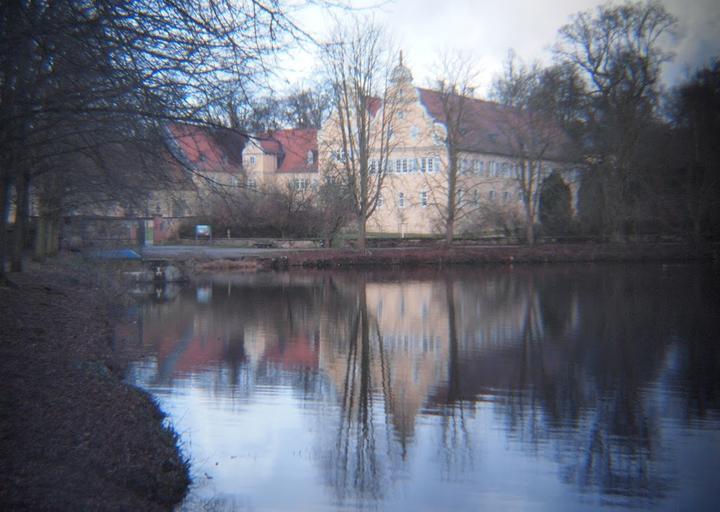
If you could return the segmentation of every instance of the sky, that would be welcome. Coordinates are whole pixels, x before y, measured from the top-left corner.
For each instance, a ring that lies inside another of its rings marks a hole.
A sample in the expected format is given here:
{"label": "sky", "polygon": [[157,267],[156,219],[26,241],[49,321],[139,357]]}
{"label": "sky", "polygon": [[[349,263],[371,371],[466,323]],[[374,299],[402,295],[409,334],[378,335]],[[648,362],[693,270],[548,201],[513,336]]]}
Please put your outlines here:
{"label": "sky", "polygon": [[[365,14],[371,15],[389,31],[398,47],[402,49],[405,63],[412,70],[416,86],[426,86],[432,84],[439,52],[460,50],[475,61],[478,72],[477,92],[481,96],[485,96],[494,76],[500,72],[510,48],[525,62],[536,60],[548,64],[552,61],[552,46],[556,41],[558,29],[569,21],[574,13],[594,8],[604,2],[596,0],[393,0],[346,0],[348,4]],[[683,81],[694,70],[708,63],[713,56],[720,56],[720,0],[661,0],[662,4],[678,19],[677,36],[665,38],[664,44],[676,54],[674,61],[663,68],[663,82],[668,87]],[[321,41],[332,24],[332,14],[343,17],[345,11],[312,5],[296,13],[296,18],[302,29]],[[291,83],[309,76],[318,63],[312,48],[293,50],[282,62],[283,76]]]}

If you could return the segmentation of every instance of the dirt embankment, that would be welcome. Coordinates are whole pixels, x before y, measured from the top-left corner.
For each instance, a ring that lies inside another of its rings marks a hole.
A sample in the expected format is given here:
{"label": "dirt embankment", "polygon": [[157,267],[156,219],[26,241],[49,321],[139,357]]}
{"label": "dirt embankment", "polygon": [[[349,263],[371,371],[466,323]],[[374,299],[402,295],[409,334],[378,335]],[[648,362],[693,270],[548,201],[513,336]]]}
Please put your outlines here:
{"label": "dirt embankment", "polygon": [[110,283],[74,264],[50,267],[31,267],[27,273],[11,276],[18,288],[0,287],[0,510],[168,510],[183,498],[189,483],[187,462],[178,454],[176,434],[163,426],[163,415],[148,395],[122,382],[124,368],[133,354],[113,341],[112,316],[115,299]]}
{"label": "dirt embankment", "polygon": [[383,267],[392,266],[414,267],[427,266],[501,264],[640,261],[686,261],[718,258],[720,254],[720,245],[697,246],[680,244],[643,243],[633,244],[587,244],[556,244],[536,245],[454,246],[449,249],[441,246],[381,248],[371,248],[364,251],[348,249],[325,249],[294,251],[288,250],[243,257],[208,260],[197,258],[192,262],[193,271],[200,272],[235,271],[249,271],[273,269],[282,270],[294,267],[317,268]]}

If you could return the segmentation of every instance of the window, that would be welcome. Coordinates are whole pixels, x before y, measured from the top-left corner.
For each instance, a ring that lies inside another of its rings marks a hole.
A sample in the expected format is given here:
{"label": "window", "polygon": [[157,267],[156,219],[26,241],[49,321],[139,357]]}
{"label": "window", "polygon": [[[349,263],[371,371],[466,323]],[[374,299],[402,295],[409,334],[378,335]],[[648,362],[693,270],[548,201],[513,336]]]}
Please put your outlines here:
{"label": "window", "polygon": [[402,161],[401,159],[397,159],[395,162],[395,172],[397,173],[401,173],[402,171]]}
{"label": "window", "polygon": [[420,159],[420,172],[425,173],[427,169],[427,159],[423,157],[423,158]]}
{"label": "window", "polygon": [[495,200],[495,196],[496,194],[494,190],[490,190],[488,193],[488,198],[490,201],[494,201]]}
{"label": "window", "polygon": [[464,199],[465,192],[462,188],[458,188],[457,191],[457,206],[462,206]]}
{"label": "window", "polygon": [[402,171],[403,173],[407,173],[409,171],[408,166],[408,161],[407,159],[403,159],[401,160],[402,164]]}
{"label": "window", "polygon": [[253,154],[253,156],[250,156],[249,160],[251,165],[255,165],[256,163],[256,158]]}
{"label": "window", "polygon": [[484,174],[484,161],[480,160],[476,161],[476,174],[479,176],[483,176]]}
{"label": "window", "polygon": [[403,111],[399,111],[398,114],[398,119],[402,120],[405,119],[406,115],[407,114]]}
{"label": "window", "polygon": [[230,186],[235,187],[239,186],[238,185],[238,182],[237,177],[233,176],[230,179]]}
{"label": "window", "polygon": [[416,126],[412,126],[410,132],[411,137],[413,140],[414,141],[418,139],[419,135],[419,128]]}
{"label": "window", "polygon": [[307,153],[306,158],[306,163],[307,165],[311,165],[314,164],[315,160],[314,152],[311,150],[310,149]]}
{"label": "window", "polygon": [[253,190],[254,190],[257,188],[257,184],[255,179],[253,178],[249,178],[247,182],[247,185],[248,189]]}
{"label": "window", "polygon": [[377,165],[376,160],[370,160],[369,163],[369,174],[375,174],[377,169]]}
{"label": "window", "polygon": [[426,191],[421,191],[420,194],[420,203],[423,208],[428,206],[428,192]]}
{"label": "window", "polygon": [[379,194],[377,200],[377,208],[382,208],[384,204],[384,198],[382,194]]}
{"label": "window", "polygon": [[405,197],[403,192],[399,192],[398,197],[398,208],[402,208],[401,209],[405,207]]}
{"label": "window", "polygon": [[509,192],[507,191],[503,193],[503,201],[506,202],[510,201],[511,197],[512,194]]}
{"label": "window", "polygon": [[307,178],[294,178],[293,181],[293,188],[298,191],[303,191],[307,190],[308,186],[308,182]]}

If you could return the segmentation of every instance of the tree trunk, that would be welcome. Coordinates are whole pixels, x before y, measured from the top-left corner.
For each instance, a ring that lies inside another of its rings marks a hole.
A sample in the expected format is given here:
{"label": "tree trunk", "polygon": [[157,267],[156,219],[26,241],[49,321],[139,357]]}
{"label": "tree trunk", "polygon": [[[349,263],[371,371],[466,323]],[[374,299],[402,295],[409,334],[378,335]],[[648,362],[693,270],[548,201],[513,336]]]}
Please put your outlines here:
{"label": "tree trunk", "polygon": [[4,176],[0,182],[0,284],[6,281],[5,273],[8,250],[7,224],[10,206],[11,180]]}
{"label": "tree trunk", "polygon": [[535,241],[534,222],[534,216],[532,212],[532,206],[526,205],[526,209],[525,214],[526,220],[525,225],[526,243],[529,245],[534,245]]}
{"label": "tree trunk", "polygon": [[446,226],[445,243],[447,247],[451,247],[454,237],[454,231],[457,209],[457,200],[456,196],[457,186],[457,155],[455,154],[453,149],[450,149],[448,176],[448,188]]}
{"label": "tree trunk", "polygon": [[454,228],[455,220],[453,216],[449,216],[446,223],[446,230],[445,243],[449,248],[452,244],[454,239]]}
{"label": "tree trunk", "polygon": [[16,181],[16,198],[17,196],[16,206],[15,227],[13,241],[13,245],[11,251],[10,272],[21,272],[23,267],[22,257],[24,248],[29,214],[29,176],[26,174],[21,174]]}
{"label": "tree trunk", "polygon": [[526,243],[529,245],[534,245],[535,241],[534,224],[531,218],[526,223]]}
{"label": "tree trunk", "polygon": [[364,251],[367,245],[366,220],[364,215],[360,215],[358,222],[358,229],[357,248]]}
{"label": "tree trunk", "polygon": [[59,214],[51,216],[49,227],[50,227],[50,231],[48,235],[48,245],[46,246],[47,252],[49,256],[54,256],[59,253],[60,245],[61,218]]}
{"label": "tree trunk", "polygon": [[34,259],[38,261],[43,261],[47,255],[48,251],[47,250],[49,231],[49,222],[46,215],[41,214],[37,220],[35,237],[34,248]]}

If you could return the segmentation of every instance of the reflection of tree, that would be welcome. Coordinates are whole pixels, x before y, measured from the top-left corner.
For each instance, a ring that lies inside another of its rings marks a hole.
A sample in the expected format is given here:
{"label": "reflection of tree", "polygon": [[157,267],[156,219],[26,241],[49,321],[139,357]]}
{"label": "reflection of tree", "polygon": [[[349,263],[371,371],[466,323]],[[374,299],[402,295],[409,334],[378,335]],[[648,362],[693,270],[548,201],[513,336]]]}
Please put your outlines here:
{"label": "reflection of tree", "polygon": [[[534,450],[549,439],[556,442],[565,481],[574,483],[584,490],[596,490],[607,496],[655,499],[662,496],[666,488],[665,478],[657,470],[658,416],[647,407],[643,392],[653,380],[663,352],[653,346],[662,335],[652,327],[654,307],[636,294],[641,288],[629,275],[591,279],[586,274],[577,291],[571,277],[549,279],[527,279],[529,301],[520,344],[514,354],[514,379],[508,389],[503,407],[510,430],[518,433],[523,441]],[[580,293],[582,322],[576,335],[561,332],[559,319],[571,315],[572,301],[557,298],[558,294],[570,295]]]}
{"label": "reflection of tree", "polygon": [[689,313],[682,318],[682,329],[675,340],[680,346],[680,363],[677,374],[672,377],[673,383],[678,387],[685,390],[685,418],[690,421],[707,419],[720,411],[720,343],[718,343],[718,311],[720,311],[720,280],[716,268],[703,269],[701,271],[685,272],[683,277],[688,289]]}
{"label": "reflection of tree", "polygon": [[358,310],[352,317],[348,340],[347,355],[344,379],[341,391],[342,399],[335,449],[331,456],[330,466],[331,484],[343,500],[348,490],[364,498],[379,498],[381,494],[381,474],[376,445],[373,416],[373,402],[369,323],[366,296],[366,289],[364,283],[358,288]]}
{"label": "reflection of tree", "polygon": [[552,426],[562,423],[558,406],[557,387],[558,381],[546,372],[544,348],[544,326],[543,315],[539,297],[532,276],[528,276],[524,283],[526,287],[525,293],[526,299],[525,317],[519,338],[519,351],[516,355],[517,366],[516,379],[509,389],[505,398],[509,429],[518,431],[524,436],[524,440],[533,446],[544,437],[546,429],[544,423],[547,419]]}
{"label": "reflection of tree", "polygon": [[453,278],[449,275],[445,280],[445,285],[447,305],[448,333],[448,378],[446,399],[442,411],[441,423],[442,433],[442,459],[448,474],[455,471],[461,474],[472,468],[473,454],[471,439],[466,425],[464,405],[460,386],[461,376],[459,346],[456,310],[455,303],[455,288]]}
{"label": "reflection of tree", "polygon": [[[396,469],[412,462],[415,420],[424,405],[439,416],[424,425],[437,425],[439,459],[446,474],[471,471],[478,432],[472,428],[474,413],[492,401],[511,439],[519,439],[522,449],[555,457],[564,482],[615,501],[648,503],[665,495],[668,483],[660,460],[660,411],[651,401],[657,398],[659,386],[673,387],[672,404],[690,419],[712,418],[720,408],[720,346],[716,344],[718,299],[713,296],[718,281],[692,269],[661,274],[657,268],[617,267],[574,268],[557,267],[474,270],[402,275],[398,284],[398,274],[314,274],[297,277],[257,275],[214,287],[211,304],[197,304],[193,290],[183,290],[175,302],[147,305],[140,324],[146,340],[166,344],[158,368],[160,377],[170,379],[182,358],[198,346],[206,348],[218,344],[222,364],[216,368],[219,392],[225,384],[250,394],[257,383],[289,386],[305,401],[337,395],[340,412],[320,428],[326,440],[324,474],[342,501],[354,499],[370,501],[382,498]],[[315,356],[311,364],[294,364],[289,354]],[[424,351],[425,333],[442,348]],[[302,345],[303,355],[292,351]]]}

